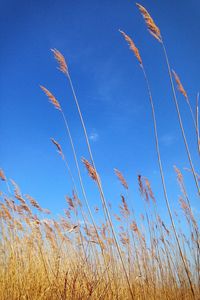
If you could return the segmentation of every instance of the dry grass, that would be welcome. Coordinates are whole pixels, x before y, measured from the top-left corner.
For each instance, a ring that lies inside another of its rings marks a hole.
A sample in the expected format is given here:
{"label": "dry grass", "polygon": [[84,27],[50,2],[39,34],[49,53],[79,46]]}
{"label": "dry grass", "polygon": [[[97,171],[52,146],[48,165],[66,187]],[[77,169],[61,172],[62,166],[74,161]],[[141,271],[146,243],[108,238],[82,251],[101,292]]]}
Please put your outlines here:
{"label": "dry grass", "polygon": [[[46,215],[45,211],[32,197],[23,195],[7,196],[2,194],[0,215],[1,219],[1,240],[0,249],[1,253],[0,268],[1,282],[0,299],[131,299],[130,292],[112,235],[108,223],[98,224],[98,236],[93,225],[88,222],[84,224],[79,222],[81,205],[76,196],[67,197],[67,209],[64,217],[62,216],[55,220],[51,215]],[[122,196],[118,214],[115,218],[117,223],[117,235],[123,259],[128,275],[134,299],[192,299],[191,291],[177,245],[174,239],[173,230],[165,225],[162,219],[157,213],[156,202],[152,200],[152,192],[146,185],[146,178],[144,178],[142,190],[140,181],[139,186],[145,201],[152,202],[151,206],[147,206],[146,214],[136,221],[129,208],[125,196]],[[190,207],[186,202],[184,192],[179,200],[182,213],[179,218],[185,217],[190,232],[187,237],[181,230],[179,235],[187,266],[193,285],[195,295],[199,294],[199,234],[197,222]],[[182,179],[180,184],[184,184]]]}
{"label": "dry grass", "polygon": [[[162,164],[154,103],[147,75],[138,49],[132,39],[124,32],[120,31],[136,57],[143,72],[151,106],[156,150],[165,201],[170,223],[165,224],[158,212],[156,200],[150,181],[144,175],[138,174],[138,189],[144,202],[145,212],[141,216],[135,215],[129,206],[128,195],[129,185],[124,176],[118,169],[114,169],[115,174],[124,189],[118,211],[112,211],[105,197],[100,176],[96,168],[85,125],[79,104],[64,56],[56,49],[52,50],[55,58],[59,65],[59,69],[65,76],[69,83],[79,116],[88,150],[90,161],[83,157],[82,162],[98,189],[102,203],[102,211],[105,219],[101,222],[96,222],[94,215],[100,212],[98,207],[93,212],[87,199],[86,188],[83,182],[81,171],[69,125],[60,103],[46,87],[40,86],[56,109],[61,113],[66,129],[67,135],[70,141],[79,182],[75,182],[74,178],[61,146],[55,139],[51,138],[52,142],[65,164],[71,178],[73,187],[72,196],[66,196],[66,208],[62,216],[55,219],[47,209],[43,209],[37,201],[29,195],[24,195],[16,183],[12,180],[8,180],[3,170],[0,170],[0,179],[5,187],[4,191],[0,192],[0,232],[1,236],[0,247],[0,299],[4,300],[31,299],[35,300],[96,299],[117,299],[121,300],[130,299],[146,300],[157,299],[200,299],[200,241],[198,223],[192,210],[190,200],[184,180],[184,176],[178,168],[174,165],[175,173],[180,189],[180,210],[175,219],[170,207]],[[150,33],[164,46],[160,31],[150,15],[145,8],[137,4],[144,18]],[[194,179],[198,190],[198,180],[189,151],[175,92],[173,82],[171,82],[177,113]],[[174,74],[179,90],[189,103],[188,96],[175,72]],[[193,117],[195,124],[194,138],[199,142],[198,114],[197,119]],[[167,66],[170,66],[166,55]],[[195,150],[199,151],[199,143]],[[80,184],[81,195],[78,194]],[[169,75],[171,80],[171,69]],[[196,111],[198,112],[198,101]]]}

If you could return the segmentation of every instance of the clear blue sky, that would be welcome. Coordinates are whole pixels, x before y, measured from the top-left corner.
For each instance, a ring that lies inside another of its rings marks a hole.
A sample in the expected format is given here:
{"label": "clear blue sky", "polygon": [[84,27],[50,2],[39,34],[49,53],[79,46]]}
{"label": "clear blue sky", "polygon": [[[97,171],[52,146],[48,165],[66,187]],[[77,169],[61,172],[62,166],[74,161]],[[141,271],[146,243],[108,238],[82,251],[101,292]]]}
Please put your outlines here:
{"label": "clear blue sky", "polygon": [[[66,58],[91,140],[91,144],[97,167],[101,176],[108,200],[115,205],[120,199],[120,194],[123,190],[112,171],[115,167],[122,171],[130,186],[130,200],[135,210],[140,210],[142,201],[139,196],[137,181],[137,173],[147,176],[151,182],[160,210],[163,215],[165,209],[156,157],[150,106],[142,73],[134,56],[117,30],[123,30],[132,37],[139,49],[151,83],[154,98],[160,137],[160,144],[172,208],[177,206],[179,191],[173,169],[174,163],[181,169],[189,166],[183,145],[171,93],[166,67],[160,45],[147,31],[143,20],[133,1],[128,0],[42,1],[20,1],[0,0],[0,42],[1,46],[0,99],[0,164],[9,178],[13,178],[19,185],[24,193],[28,193],[37,199],[43,207],[47,207],[57,214],[66,206],[64,196],[71,193],[72,188],[65,167],[50,140],[53,136],[61,145],[73,172],[75,171],[71,150],[65,132],[61,117],[40,90],[39,85],[43,85],[53,92],[64,108],[75,142],[79,159],[83,156],[89,158],[82,133],[82,131],[69,86],[64,77],[56,68],[57,66],[49,49],[58,48]],[[147,8],[160,28],[167,47],[172,67],[177,71],[190,97],[193,106],[195,103],[196,92],[200,90],[199,73],[200,58],[199,51],[200,5],[199,1],[140,1]],[[179,100],[189,142],[197,169],[199,165],[195,147],[195,141],[191,118],[183,97],[179,95]],[[83,176],[88,189],[88,195],[92,207],[100,202],[93,182],[89,179],[84,168],[82,167]],[[192,205],[198,210],[198,204],[190,174],[184,172],[192,198]]]}

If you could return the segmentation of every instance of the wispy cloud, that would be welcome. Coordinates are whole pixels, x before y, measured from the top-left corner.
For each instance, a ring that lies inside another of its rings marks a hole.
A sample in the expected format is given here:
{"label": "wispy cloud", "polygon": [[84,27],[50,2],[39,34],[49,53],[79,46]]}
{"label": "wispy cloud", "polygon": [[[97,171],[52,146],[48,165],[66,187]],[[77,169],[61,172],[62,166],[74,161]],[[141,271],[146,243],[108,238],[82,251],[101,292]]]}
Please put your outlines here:
{"label": "wispy cloud", "polygon": [[99,135],[94,129],[89,135],[89,139],[94,142],[97,142],[99,139]]}
{"label": "wispy cloud", "polygon": [[171,146],[175,141],[175,136],[171,134],[166,134],[162,136],[161,139],[160,138],[162,144],[167,147]]}

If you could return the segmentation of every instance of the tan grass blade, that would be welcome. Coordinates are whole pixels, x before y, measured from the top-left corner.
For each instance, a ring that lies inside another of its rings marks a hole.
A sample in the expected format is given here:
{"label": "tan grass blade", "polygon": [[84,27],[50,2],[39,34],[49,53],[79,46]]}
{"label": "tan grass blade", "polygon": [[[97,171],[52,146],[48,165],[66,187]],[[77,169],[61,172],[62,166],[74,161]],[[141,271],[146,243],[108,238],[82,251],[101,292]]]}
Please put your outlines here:
{"label": "tan grass blade", "polygon": [[59,65],[59,70],[68,76],[69,75],[68,70],[67,64],[65,59],[63,55],[62,56],[61,52],[56,49],[51,49],[52,53],[53,51],[54,57],[57,61]]}
{"label": "tan grass blade", "polygon": [[91,165],[89,161],[84,158],[82,158],[82,162],[83,162],[85,166],[88,171],[90,177],[95,181],[99,180],[98,179],[98,176],[96,171],[92,165]]}
{"label": "tan grass blade", "polygon": [[124,188],[128,190],[128,185],[124,177],[121,172],[117,169],[114,169],[114,171],[119,180],[124,187]]}
{"label": "tan grass blade", "polygon": [[6,178],[2,169],[0,169],[0,178],[2,181],[6,181]]}
{"label": "tan grass blade", "polygon": [[50,91],[43,86],[40,86],[40,87],[49,99],[52,104],[53,104],[55,108],[61,111],[61,107],[58,101],[57,100]]}
{"label": "tan grass blade", "polygon": [[60,154],[63,159],[64,159],[64,155],[62,149],[60,145],[55,139],[51,138],[52,143],[56,146],[57,149],[59,154]]}
{"label": "tan grass blade", "polygon": [[120,30],[119,31],[123,36],[128,43],[130,47],[130,48],[133,52],[141,65],[142,65],[142,60],[138,49],[135,45],[132,39],[124,32]]}
{"label": "tan grass blade", "polygon": [[121,194],[122,205],[120,207],[122,214],[127,217],[128,216],[130,215],[130,211],[129,210],[128,205],[124,196],[122,195]]}
{"label": "tan grass blade", "polygon": [[42,212],[43,210],[36,200],[29,195],[26,195],[26,197],[29,201],[32,206],[36,208],[40,211]]}
{"label": "tan grass blade", "polygon": [[178,182],[181,183],[183,182],[183,176],[180,170],[174,165],[174,169],[176,173]]}
{"label": "tan grass blade", "polygon": [[150,15],[146,9],[141,5],[137,3],[136,4],[140,11],[143,17],[148,28],[150,33],[160,42],[162,41],[161,34],[159,29]]}
{"label": "tan grass blade", "polygon": [[156,202],[156,201],[153,191],[151,187],[150,181],[146,178],[145,177],[145,182],[147,190],[151,199],[152,199],[155,204]]}
{"label": "tan grass blade", "polygon": [[173,69],[172,72],[174,76],[175,80],[177,84],[178,89],[180,92],[185,98],[188,103],[189,101],[188,96],[181,82],[179,77]]}

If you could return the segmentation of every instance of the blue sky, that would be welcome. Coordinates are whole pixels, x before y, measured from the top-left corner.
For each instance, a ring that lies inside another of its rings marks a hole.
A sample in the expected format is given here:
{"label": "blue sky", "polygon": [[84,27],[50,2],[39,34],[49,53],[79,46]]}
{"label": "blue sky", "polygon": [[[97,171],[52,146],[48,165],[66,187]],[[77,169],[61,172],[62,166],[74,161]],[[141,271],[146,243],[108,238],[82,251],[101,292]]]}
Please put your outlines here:
{"label": "blue sky", "polygon": [[[166,66],[160,45],[147,31],[143,20],[133,1],[126,0],[104,1],[91,0],[81,1],[0,1],[0,41],[1,45],[0,100],[0,134],[1,138],[0,157],[0,164],[9,178],[13,178],[19,185],[24,193],[29,193],[43,206],[52,210],[55,214],[60,213],[66,205],[64,196],[71,193],[71,183],[62,161],[50,141],[51,136],[61,144],[75,177],[73,158],[62,120],[58,112],[52,106],[39,88],[40,83],[48,88],[59,100],[66,114],[74,139],[79,159],[83,156],[89,159],[79,120],[68,83],[59,71],[50,49],[58,48],[66,58],[88,131],[97,167],[102,178],[103,184],[108,200],[115,206],[120,199],[120,195],[123,191],[113,172],[114,167],[122,171],[130,186],[129,199],[135,210],[140,211],[142,207],[137,184],[137,174],[142,174],[150,179],[162,216],[165,210],[156,157],[150,106],[143,76],[137,61],[117,29],[123,30],[132,37],[138,47],[148,74],[154,98],[160,139],[160,145],[171,205],[176,208],[179,191],[173,169],[174,163],[181,169],[189,166],[183,145],[172,98]],[[140,1],[149,11],[160,28],[166,44],[172,67],[177,71],[194,107],[196,94],[200,90],[199,73],[200,58],[199,53],[200,3],[196,1],[151,1]],[[197,169],[199,167],[192,121],[188,108],[182,96],[178,95],[188,140]],[[85,169],[81,167],[89,198],[92,207],[100,202],[93,182],[88,177]],[[198,210],[198,202],[191,175],[184,171],[193,206]]]}

